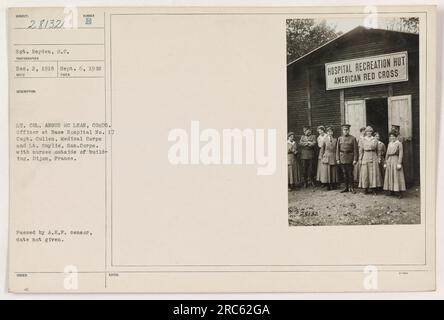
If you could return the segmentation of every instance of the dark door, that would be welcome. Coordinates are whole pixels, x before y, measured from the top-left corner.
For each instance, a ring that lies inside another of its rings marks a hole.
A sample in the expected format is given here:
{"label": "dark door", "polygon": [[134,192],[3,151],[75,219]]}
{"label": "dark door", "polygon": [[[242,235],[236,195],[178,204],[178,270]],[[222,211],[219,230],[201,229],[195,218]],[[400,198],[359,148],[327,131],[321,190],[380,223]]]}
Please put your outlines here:
{"label": "dark door", "polygon": [[387,98],[378,98],[374,99],[370,99],[366,100],[366,113],[367,125],[371,126],[374,130],[380,134],[380,139],[383,143],[387,145],[388,139],[388,105]]}

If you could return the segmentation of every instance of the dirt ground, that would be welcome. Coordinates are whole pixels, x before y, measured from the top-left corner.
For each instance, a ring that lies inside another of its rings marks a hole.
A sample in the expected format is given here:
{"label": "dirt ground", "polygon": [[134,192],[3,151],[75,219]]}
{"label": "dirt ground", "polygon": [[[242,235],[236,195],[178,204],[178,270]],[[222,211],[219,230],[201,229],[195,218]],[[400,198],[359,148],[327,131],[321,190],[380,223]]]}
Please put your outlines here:
{"label": "dirt ground", "polygon": [[306,188],[299,188],[288,193],[289,201],[289,226],[317,226],[340,225],[369,225],[392,224],[420,224],[420,194],[419,187],[413,187],[405,192],[402,199],[392,196],[385,195],[385,192],[381,191],[376,195],[365,195],[362,190],[358,189],[356,194],[348,193],[340,193],[341,189],[329,191],[325,188],[319,187],[310,187]]}

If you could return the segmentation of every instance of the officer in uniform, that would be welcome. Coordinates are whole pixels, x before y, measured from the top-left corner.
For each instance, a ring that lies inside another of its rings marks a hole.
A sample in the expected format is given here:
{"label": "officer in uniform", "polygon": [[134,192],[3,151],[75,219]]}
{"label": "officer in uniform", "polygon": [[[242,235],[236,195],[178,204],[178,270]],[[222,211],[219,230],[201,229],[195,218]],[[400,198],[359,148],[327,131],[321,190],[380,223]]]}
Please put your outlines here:
{"label": "officer in uniform", "polygon": [[338,139],[336,151],[336,160],[342,171],[344,177],[345,185],[345,189],[341,193],[352,191],[350,192],[355,193],[353,186],[353,168],[356,164],[358,159],[358,153],[359,153],[357,140],[354,136],[350,135],[350,124],[342,124],[342,135]]}
{"label": "officer in uniform", "polygon": [[315,153],[315,147],[317,143],[316,137],[312,133],[311,129],[308,126],[303,128],[304,135],[302,135],[300,141],[299,145],[301,150],[300,151],[300,158],[301,162],[302,176],[304,183],[304,187],[306,188],[308,184],[314,187],[315,173],[314,171],[316,154]]}

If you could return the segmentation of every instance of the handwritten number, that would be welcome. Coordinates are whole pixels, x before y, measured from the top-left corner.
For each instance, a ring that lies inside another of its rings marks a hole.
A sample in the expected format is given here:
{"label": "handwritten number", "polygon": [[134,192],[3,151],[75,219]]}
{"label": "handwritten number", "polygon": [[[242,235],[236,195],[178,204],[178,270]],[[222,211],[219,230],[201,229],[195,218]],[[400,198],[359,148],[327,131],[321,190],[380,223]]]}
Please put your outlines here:
{"label": "handwritten number", "polygon": [[44,19],[41,20],[37,22],[36,20],[31,20],[30,23],[27,28],[30,29],[58,29],[63,28],[64,22],[63,20],[57,19],[58,20],[52,19],[50,20]]}

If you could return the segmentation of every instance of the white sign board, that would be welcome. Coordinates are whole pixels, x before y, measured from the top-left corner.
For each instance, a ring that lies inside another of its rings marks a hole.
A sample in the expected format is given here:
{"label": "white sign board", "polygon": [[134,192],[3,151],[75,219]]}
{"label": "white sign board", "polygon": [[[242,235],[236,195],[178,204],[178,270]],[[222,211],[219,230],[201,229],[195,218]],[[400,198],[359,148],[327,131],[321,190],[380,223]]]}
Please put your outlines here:
{"label": "white sign board", "polygon": [[326,89],[329,90],[372,85],[394,82],[408,81],[408,56],[407,52],[394,53],[355,59],[339,61],[325,64]]}

